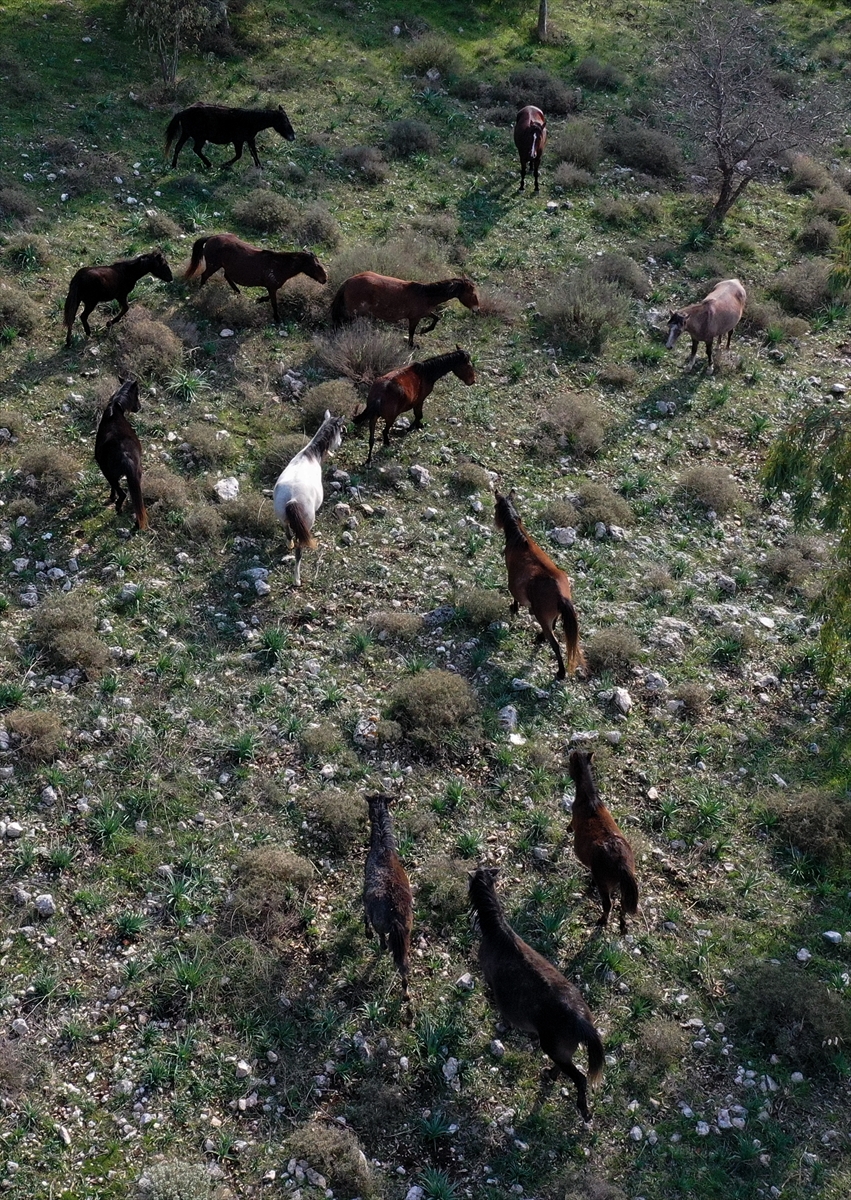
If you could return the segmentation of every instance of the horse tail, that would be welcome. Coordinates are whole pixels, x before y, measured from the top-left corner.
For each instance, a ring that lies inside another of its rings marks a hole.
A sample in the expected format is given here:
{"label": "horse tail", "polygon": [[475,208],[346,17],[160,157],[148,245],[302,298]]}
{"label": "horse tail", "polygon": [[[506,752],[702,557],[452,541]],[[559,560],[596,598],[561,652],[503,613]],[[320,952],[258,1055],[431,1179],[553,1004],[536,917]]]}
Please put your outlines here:
{"label": "horse tail", "polygon": [[67,298],[64,305],[63,316],[63,325],[69,332],[74,324],[77,309],[79,305],[79,283],[78,274],[75,274],[70,284]]}
{"label": "horse tail", "polygon": [[571,600],[566,597],[560,597],[559,603],[565,634],[567,652],[568,666],[571,670],[583,663],[583,657],[579,648],[579,625],[575,608]]}
{"label": "horse tail", "polygon": [[296,545],[300,547],[309,549],[315,547],[316,543],[307,524],[302,510],[297,500],[290,500],[285,507],[286,520],[293,534]]}
{"label": "horse tail", "polygon": [[577,1031],[580,1042],[586,1046],[588,1055],[588,1064],[587,1081],[591,1086],[595,1086],[602,1080],[603,1068],[605,1059],[603,1043],[599,1033],[591,1021],[580,1015],[577,1019]]}
{"label": "horse tail", "polygon": [[345,285],[343,283],[336,293],[332,302],[330,313],[333,327],[338,328],[348,319],[348,315],[345,296]]}
{"label": "horse tail", "polygon": [[388,934],[388,940],[395,965],[402,978],[406,988],[410,968],[409,955],[410,946],[408,932],[402,922],[396,921],[391,927]]}
{"label": "horse tail", "polygon": [[178,112],[172,119],[167,127],[166,134],[165,153],[167,155],[180,130],[182,122],[182,112]]}
{"label": "horse tail", "polygon": [[205,236],[196,240],[193,245],[190,263],[185,273],[184,278],[188,279],[193,277],[199,269],[202,260],[204,256],[204,246],[209,237]]}
{"label": "horse tail", "polygon": [[637,912],[638,904],[638,885],[633,871],[626,865],[622,864],[619,870],[619,880],[622,910],[632,916]]}
{"label": "horse tail", "polygon": [[367,400],[367,403],[363,411],[353,416],[353,423],[356,425],[360,425],[366,421],[370,413],[370,406]]}
{"label": "horse tail", "polygon": [[127,474],[127,486],[139,530],[144,530],[149,527],[148,522],[147,512],[142,493],[140,476],[135,474]]}

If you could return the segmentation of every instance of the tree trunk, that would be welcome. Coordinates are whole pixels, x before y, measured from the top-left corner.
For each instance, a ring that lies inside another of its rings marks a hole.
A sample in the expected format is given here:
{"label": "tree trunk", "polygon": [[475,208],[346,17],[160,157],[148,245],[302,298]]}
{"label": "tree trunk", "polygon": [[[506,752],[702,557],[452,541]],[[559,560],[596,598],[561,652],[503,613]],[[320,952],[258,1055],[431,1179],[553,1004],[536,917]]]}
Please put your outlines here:
{"label": "tree trunk", "polygon": [[717,198],[712,208],[703,221],[704,228],[708,231],[715,231],[719,229],[730,210],[740,197],[750,180],[750,176],[743,176],[738,184],[733,184],[736,173],[733,169],[726,168],[721,171],[721,184]]}
{"label": "tree trunk", "polygon": [[537,37],[540,42],[548,42],[548,0],[539,0],[537,31]]}

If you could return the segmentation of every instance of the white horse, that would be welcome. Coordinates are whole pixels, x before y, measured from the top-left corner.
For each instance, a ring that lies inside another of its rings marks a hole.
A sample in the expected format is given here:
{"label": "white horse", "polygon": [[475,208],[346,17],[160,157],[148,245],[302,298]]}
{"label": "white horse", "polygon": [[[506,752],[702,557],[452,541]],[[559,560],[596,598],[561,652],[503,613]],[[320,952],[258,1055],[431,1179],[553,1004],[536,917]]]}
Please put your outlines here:
{"label": "white horse", "polygon": [[317,513],[323,502],[322,464],[328,453],[340,446],[345,422],[344,418],[331,416],[330,411],[326,410],[322,424],[310,443],[295,455],[280,475],[275,485],[273,499],[275,513],[295,544],[295,567],[294,582],[297,587],[301,585],[300,570],[301,557],[304,548],[313,548],[316,544],[311,532]]}

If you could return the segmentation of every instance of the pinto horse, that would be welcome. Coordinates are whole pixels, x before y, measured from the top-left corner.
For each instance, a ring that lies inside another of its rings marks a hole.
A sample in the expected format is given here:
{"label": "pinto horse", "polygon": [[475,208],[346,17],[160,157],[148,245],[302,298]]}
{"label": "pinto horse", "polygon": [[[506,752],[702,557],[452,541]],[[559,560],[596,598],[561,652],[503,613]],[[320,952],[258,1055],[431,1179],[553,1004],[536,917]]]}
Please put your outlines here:
{"label": "pinto horse", "polygon": [[458,346],[455,351],[395,369],[377,378],[370,387],[365,409],[352,419],[357,426],[369,419],[369,448],[367,464],[372,461],[376,425],[379,418],[384,420],[383,442],[386,447],[390,444],[389,431],[399,415],[412,409],[415,417],[414,429],[422,428],[423,401],[430,395],[437,380],[451,371],[468,386],[476,383],[476,374],[469,354]]}
{"label": "pinto horse", "polygon": [[273,494],[273,502],[276,515],[295,543],[295,563],[294,584],[300,586],[300,565],[303,550],[316,544],[311,532],[318,511],[324,499],[322,480],[322,464],[326,456],[340,445],[345,422],[343,418],[331,416],[330,411],[326,410],[322,424],[310,443],[295,455],[277,479]]}
{"label": "pinto horse", "polygon": [[[469,897],[481,931],[479,963],[502,1019],[520,1030],[538,1035],[542,1049],[553,1061],[556,1075],[560,1069],[574,1082],[577,1090],[577,1105],[584,1121],[591,1121],[587,1101],[587,1084],[595,1085],[601,1079],[604,1062],[604,1049],[591,1012],[580,991],[546,959],[520,938],[507,921],[496,893],[497,869],[479,867],[469,880]],[[573,1064],[572,1057],[581,1042],[588,1048],[588,1078]]]}
{"label": "pinto horse", "polygon": [[120,312],[107,322],[107,329],[120,320],[128,310],[128,296],[140,279],[149,274],[165,282],[172,282],[173,275],[163,254],[158,250],[128,260],[121,260],[107,266],[84,267],[77,271],[71,281],[64,306],[63,323],[67,331],[66,346],[71,347],[72,329],[80,303],[84,305],[81,320],[87,338],[92,335],[87,318],[96,305],[118,299],[120,306]]}
{"label": "pinto horse", "polygon": [[190,279],[198,272],[202,258],[206,264],[201,279],[202,287],[219,268],[224,270],[225,279],[235,293],[239,294],[238,285],[266,288],[268,297],[258,297],[258,303],[270,301],[276,324],[280,321],[276,294],[285,281],[299,274],[305,274],[321,284],[327,283],[327,274],[316,256],[309,251],[289,252],[278,252],[254,247],[231,234],[218,234],[197,239],[193,245],[191,259],[183,278]]}
{"label": "pinto horse", "polygon": [[528,105],[518,111],[514,127],[513,138],[519,155],[521,170],[521,179],[519,191],[524,191],[527,169],[532,169],[534,178],[534,192],[538,194],[539,188],[538,176],[540,164],[547,139],[546,119],[541,109],[532,105]]}
{"label": "pinto horse", "polygon": [[415,332],[420,321],[428,316],[431,323],[423,327],[422,332],[431,332],[439,321],[441,308],[450,300],[457,299],[470,310],[476,311],[480,304],[474,284],[467,277],[458,277],[432,283],[411,282],[370,272],[364,272],[348,278],[339,288],[332,302],[331,315],[333,327],[338,328],[346,321],[364,317],[390,322],[407,320],[409,327],[409,345],[413,348]]}
{"label": "pinto horse", "polygon": [[124,382],[111,398],[101,417],[96,435],[94,455],[97,463],[111,488],[108,503],[115,503],[115,512],[120,513],[127,494],[120,485],[120,479],[125,475],[138,529],[143,530],[149,527],[141,486],[142,473],[141,458],[142,450],[139,438],[125,414],[139,411],[140,405],[137,381]]}
{"label": "pinto horse", "polygon": [[258,110],[233,108],[199,102],[175,114],[167,127],[165,151],[167,155],[173,142],[177,139],[171,166],[176,169],[180,151],[187,140],[192,139],[194,152],[209,169],[213,165],[202,151],[207,141],[217,144],[233,144],[235,151],[234,157],[222,164],[222,168],[230,166],[242,157],[243,145],[247,143],[256,167],[261,167],[255,144],[256,133],[267,128],[272,128],[288,141],[295,140],[295,133],[283,108]]}
{"label": "pinto horse", "polygon": [[514,505],[515,492],[506,497],[497,492],[495,496],[495,525],[505,533],[505,558],[508,574],[508,585],[513,598],[511,612],[516,615],[521,604],[528,606],[541,627],[540,640],[547,640],[558,660],[557,680],[563,680],[566,674],[564,657],[553,630],[560,615],[563,622],[567,651],[567,663],[571,670],[584,662],[579,646],[579,631],[577,615],[571,599],[571,585],[567,574],[556,565],[533,540],[523,526]]}
{"label": "pinto horse", "polygon": [[719,349],[723,333],[727,335],[726,349],[729,349],[733,330],[741,319],[747,299],[745,288],[738,279],[721,280],[703,300],[670,313],[666,348],[672,348],[683,331],[691,335],[692,342],[691,357],[685,369],[690,371],[695,364],[700,343],[705,343],[709,375],[714,372],[712,357],[713,340],[717,337]]}
{"label": "pinto horse", "polygon": [[571,820],[568,830],[574,831],[574,849],[578,859],[591,871],[593,883],[599,891],[603,912],[598,922],[601,927],[606,927],[612,906],[611,893],[620,890],[620,933],[626,934],[626,914],[635,915],[638,905],[638,888],[636,879],[634,854],[631,847],[598,794],[591,768],[594,758],[593,752],[574,749],[569,754],[569,772],[576,788]]}

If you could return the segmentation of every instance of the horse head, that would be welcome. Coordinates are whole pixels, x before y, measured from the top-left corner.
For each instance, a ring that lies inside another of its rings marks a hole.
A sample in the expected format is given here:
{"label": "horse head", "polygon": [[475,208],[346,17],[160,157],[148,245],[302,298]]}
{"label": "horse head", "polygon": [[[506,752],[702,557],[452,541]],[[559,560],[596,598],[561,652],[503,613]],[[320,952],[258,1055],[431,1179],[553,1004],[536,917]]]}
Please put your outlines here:
{"label": "horse head", "polygon": [[479,307],[479,298],[474,283],[468,277],[464,276],[459,281],[459,289],[457,297],[461,303],[472,311],[478,311]]}
{"label": "horse head", "polygon": [[571,749],[569,756],[569,772],[572,779],[577,782],[583,771],[588,769],[594,761],[594,750]]}
{"label": "horse head", "polygon": [[318,259],[316,255],[309,251],[305,251],[306,260],[303,273],[317,282],[324,285],[328,279],[327,272]]}
{"label": "horse head", "polygon": [[128,380],[123,383],[110,399],[107,409],[119,408],[123,412],[137,412],[141,408],[139,397],[138,384],[137,380]]}
{"label": "horse head", "polygon": [[456,353],[463,356],[454,369],[455,375],[467,385],[471,385],[477,383],[475,370],[469,353],[463,350],[460,345],[456,344]]}
{"label": "horse head", "polygon": [[147,256],[149,260],[149,268],[150,272],[154,277],[166,282],[173,282],[173,275],[165,257],[161,251],[157,250]]}
{"label": "horse head", "polygon": [[678,338],[684,331],[687,319],[687,314],[681,311],[677,311],[671,310],[668,325],[668,336],[665,344],[667,348],[672,348]]}
{"label": "horse head", "polygon": [[488,891],[495,892],[495,885],[500,873],[499,867],[495,866],[486,866],[480,865],[476,870],[468,874],[469,885],[472,891],[473,885],[477,883],[483,885]]}
{"label": "horse head", "polygon": [[285,111],[280,105],[273,115],[273,119],[272,128],[288,141],[295,141],[295,134],[293,128]]}

